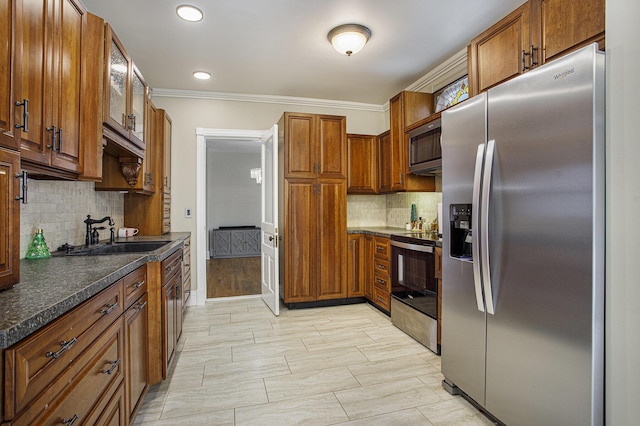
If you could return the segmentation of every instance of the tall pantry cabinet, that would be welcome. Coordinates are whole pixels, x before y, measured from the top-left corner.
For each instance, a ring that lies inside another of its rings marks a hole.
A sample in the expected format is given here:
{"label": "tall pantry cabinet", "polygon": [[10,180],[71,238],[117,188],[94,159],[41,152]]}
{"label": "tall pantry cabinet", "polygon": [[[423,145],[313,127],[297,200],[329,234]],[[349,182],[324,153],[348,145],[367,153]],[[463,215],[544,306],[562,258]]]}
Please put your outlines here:
{"label": "tall pantry cabinet", "polygon": [[347,266],[345,261],[347,253],[346,218],[347,159],[346,152],[346,117],[286,112],[278,122],[279,134],[279,178],[280,292],[285,303],[290,304],[347,298]]}

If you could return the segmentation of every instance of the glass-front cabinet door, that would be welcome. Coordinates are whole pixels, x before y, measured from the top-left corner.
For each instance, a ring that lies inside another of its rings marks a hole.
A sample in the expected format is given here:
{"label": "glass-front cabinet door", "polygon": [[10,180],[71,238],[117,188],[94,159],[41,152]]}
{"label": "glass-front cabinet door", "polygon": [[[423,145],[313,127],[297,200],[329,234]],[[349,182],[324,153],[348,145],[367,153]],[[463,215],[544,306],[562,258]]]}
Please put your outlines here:
{"label": "glass-front cabinet door", "polygon": [[131,131],[132,141],[144,148],[145,111],[146,85],[140,73],[134,65],[132,74],[131,97],[131,112],[129,116],[129,128]]}
{"label": "glass-front cabinet door", "polygon": [[106,68],[105,79],[105,104],[104,111],[105,113],[104,122],[117,131],[128,137],[130,127],[127,107],[129,84],[130,60],[122,45],[115,34],[107,24],[106,44],[105,61]]}

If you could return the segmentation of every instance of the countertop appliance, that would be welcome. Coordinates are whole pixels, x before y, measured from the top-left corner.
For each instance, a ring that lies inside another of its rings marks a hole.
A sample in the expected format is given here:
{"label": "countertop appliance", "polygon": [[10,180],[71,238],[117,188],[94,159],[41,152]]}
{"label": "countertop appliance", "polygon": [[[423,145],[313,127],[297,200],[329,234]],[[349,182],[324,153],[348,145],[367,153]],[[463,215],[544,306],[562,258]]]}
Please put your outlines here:
{"label": "countertop appliance", "polygon": [[437,354],[441,352],[437,340],[438,318],[438,290],[435,275],[435,257],[434,252],[435,242],[428,233],[391,234],[391,318],[393,324]]}
{"label": "countertop appliance", "polygon": [[409,170],[413,173],[419,175],[440,175],[442,166],[441,137],[441,120],[437,119],[426,123],[409,132]]}
{"label": "countertop appliance", "polygon": [[443,182],[443,209],[445,226],[443,239],[442,358],[443,387],[453,393],[459,390],[506,425],[601,425],[604,421],[604,174],[604,54],[593,44],[519,76],[442,113]]}

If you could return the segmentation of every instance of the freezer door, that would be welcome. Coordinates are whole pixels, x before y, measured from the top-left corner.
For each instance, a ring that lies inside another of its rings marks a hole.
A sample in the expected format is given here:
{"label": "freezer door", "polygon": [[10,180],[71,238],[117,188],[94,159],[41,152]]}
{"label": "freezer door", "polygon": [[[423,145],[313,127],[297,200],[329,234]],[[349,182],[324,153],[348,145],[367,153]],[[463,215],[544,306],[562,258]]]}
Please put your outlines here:
{"label": "freezer door", "polygon": [[[478,305],[483,306],[482,291],[478,292],[480,300],[476,298],[473,263],[450,257],[450,205],[455,204],[471,204],[473,196],[474,172],[478,147],[483,147],[486,140],[486,94],[481,94],[447,111],[442,114],[443,191],[443,208],[442,311],[441,361],[443,373],[447,381],[455,385],[480,404],[484,404],[485,358],[485,334],[486,314],[480,310]],[[473,205],[472,216],[478,210]],[[479,258],[474,258],[473,262],[479,262]]]}
{"label": "freezer door", "polygon": [[602,410],[603,299],[604,277],[602,265],[604,193],[594,188],[601,188],[604,172],[603,91],[604,57],[590,46],[488,91],[488,139],[496,140],[489,214],[489,258],[495,315],[487,315],[486,408],[504,423],[522,425],[589,425],[603,423]]}

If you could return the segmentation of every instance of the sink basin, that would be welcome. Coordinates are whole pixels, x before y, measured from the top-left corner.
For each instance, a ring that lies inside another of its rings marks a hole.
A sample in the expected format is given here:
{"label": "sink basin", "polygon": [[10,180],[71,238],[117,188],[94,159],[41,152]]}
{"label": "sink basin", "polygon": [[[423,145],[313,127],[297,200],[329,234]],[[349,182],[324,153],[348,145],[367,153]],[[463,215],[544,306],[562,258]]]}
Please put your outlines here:
{"label": "sink basin", "polygon": [[137,253],[142,253],[156,250],[170,243],[169,241],[139,241],[137,242],[126,242],[111,244],[100,244],[88,247],[83,246],[71,247],[65,250],[59,250],[51,254],[54,256],[82,256],[103,255],[114,254]]}

